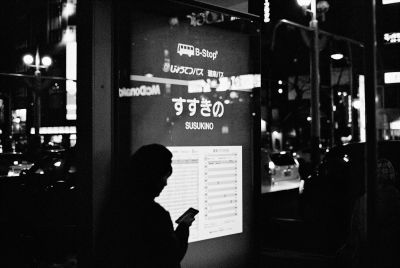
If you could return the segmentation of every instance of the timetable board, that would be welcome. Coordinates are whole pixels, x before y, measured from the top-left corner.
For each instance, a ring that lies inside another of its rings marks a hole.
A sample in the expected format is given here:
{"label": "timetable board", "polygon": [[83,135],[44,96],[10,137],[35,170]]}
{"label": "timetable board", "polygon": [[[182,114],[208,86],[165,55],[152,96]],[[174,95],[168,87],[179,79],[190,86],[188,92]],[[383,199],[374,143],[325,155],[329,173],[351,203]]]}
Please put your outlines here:
{"label": "timetable board", "polygon": [[242,215],[242,150],[241,146],[195,146],[193,147],[171,147],[167,148],[173,153],[173,174],[168,180],[168,185],[156,200],[158,202],[169,211],[172,219],[177,219],[187,208],[192,207],[200,211],[192,225],[189,240],[191,242],[203,240],[231,234],[241,233],[243,228]]}

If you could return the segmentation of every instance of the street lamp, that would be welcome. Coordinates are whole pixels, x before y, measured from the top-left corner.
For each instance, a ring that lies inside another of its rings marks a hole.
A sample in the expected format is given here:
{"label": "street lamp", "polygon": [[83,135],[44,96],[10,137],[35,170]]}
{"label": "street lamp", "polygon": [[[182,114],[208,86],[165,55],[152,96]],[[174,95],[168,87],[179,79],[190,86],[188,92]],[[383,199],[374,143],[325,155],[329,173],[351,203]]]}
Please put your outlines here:
{"label": "street lamp", "polygon": [[33,55],[29,54],[25,54],[22,59],[23,59],[24,64],[30,67],[34,67],[35,69],[35,73],[36,71],[40,72],[40,68],[48,68],[52,63],[52,59],[48,56],[43,56],[41,59],[40,57],[38,48],[36,51],[35,58]]}
{"label": "street lamp", "polygon": [[311,2],[311,0],[299,0],[297,1],[298,5],[299,5],[306,8],[306,7],[310,6]]}
{"label": "street lamp", "polygon": [[35,136],[39,136],[40,134],[39,132],[41,124],[41,100],[40,96],[42,87],[41,82],[41,69],[47,69],[52,63],[52,59],[48,56],[44,56],[41,58],[39,54],[39,49],[37,49],[35,56],[28,54],[24,55],[22,59],[26,66],[35,68],[34,77],[35,75],[34,92],[34,122]]}
{"label": "street lamp", "polygon": [[344,58],[344,55],[341,53],[335,53],[330,55],[331,59],[336,60],[340,60]]}
{"label": "street lamp", "polygon": [[324,19],[324,14],[329,10],[329,4],[325,1],[319,1],[317,5],[316,0],[298,0],[298,2],[305,12],[309,12],[312,15],[309,27],[284,19],[282,19],[276,23],[273,30],[270,49],[273,50],[275,46],[276,33],[278,28],[282,25],[287,25],[313,33],[313,39],[312,46],[310,46],[310,52],[311,58],[310,62],[311,84],[311,112],[312,116],[311,127],[311,142],[312,164],[316,166],[319,162],[320,156],[319,150],[320,138],[320,122],[319,99],[319,41],[318,36],[320,34],[326,37],[330,37],[336,40],[341,40],[347,42],[348,45],[352,44],[362,48],[365,46],[361,43],[352,39],[321,30],[319,30],[317,18],[317,11],[323,21]]}
{"label": "street lamp", "polygon": [[[311,19],[309,25],[313,33],[312,44],[310,51],[311,59],[310,69],[311,77],[311,115],[312,119],[311,124],[311,155],[313,167],[319,164],[320,158],[319,148],[320,140],[320,123],[319,98],[320,100],[319,91],[319,86],[320,82],[319,73],[319,45],[318,30],[317,9],[317,5],[316,0],[298,0],[298,4],[304,8],[307,12],[311,13]],[[310,6],[310,9],[307,8]]]}

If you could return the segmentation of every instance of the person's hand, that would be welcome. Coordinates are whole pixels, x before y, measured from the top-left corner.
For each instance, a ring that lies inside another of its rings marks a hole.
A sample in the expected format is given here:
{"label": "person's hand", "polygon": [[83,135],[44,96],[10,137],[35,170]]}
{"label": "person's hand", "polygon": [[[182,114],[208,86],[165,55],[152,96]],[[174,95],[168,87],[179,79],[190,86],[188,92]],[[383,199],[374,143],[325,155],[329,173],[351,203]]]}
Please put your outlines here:
{"label": "person's hand", "polygon": [[188,226],[188,227],[192,225],[192,222],[196,219],[190,215],[186,215],[186,216],[182,218],[181,223],[180,221],[179,225],[183,224],[182,225]]}

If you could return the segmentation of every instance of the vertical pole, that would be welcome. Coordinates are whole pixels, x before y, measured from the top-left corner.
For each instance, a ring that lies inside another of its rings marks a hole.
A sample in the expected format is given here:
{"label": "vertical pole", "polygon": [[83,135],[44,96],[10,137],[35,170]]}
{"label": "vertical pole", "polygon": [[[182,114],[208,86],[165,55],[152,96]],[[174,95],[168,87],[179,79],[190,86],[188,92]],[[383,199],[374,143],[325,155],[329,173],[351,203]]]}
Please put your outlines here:
{"label": "vertical pole", "polygon": [[355,125],[355,121],[354,110],[352,104],[354,100],[355,95],[354,92],[353,72],[353,62],[352,49],[351,45],[348,41],[347,43],[348,53],[348,60],[347,58],[348,65],[349,71],[348,69],[349,81],[349,96],[351,97],[351,101],[349,109],[350,109],[351,113],[351,130],[352,140],[354,141],[358,141],[357,136],[356,128]]}
{"label": "vertical pole", "polygon": [[41,86],[41,73],[39,69],[38,68],[35,72],[35,77],[34,96],[34,122],[35,136],[39,137],[40,135],[41,117],[41,100],[40,96]]}
{"label": "vertical pole", "polygon": [[272,116],[272,96],[271,87],[272,82],[269,80],[268,79],[267,96],[267,105],[266,109],[267,115],[267,133],[268,141],[267,139],[268,145],[267,143],[267,148],[271,150],[273,149],[272,132],[271,123],[273,119]]}
{"label": "vertical pole", "polygon": [[367,36],[365,61],[366,65],[366,85],[365,96],[366,118],[366,194],[366,207],[367,215],[365,225],[366,229],[367,253],[368,259],[366,260],[370,267],[375,267],[375,262],[374,258],[375,254],[374,247],[376,236],[376,211],[375,207],[376,201],[376,195],[377,183],[376,176],[377,144],[376,121],[376,100],[375,102],[377,83],[377,65],[376,54],[377,50],[376,31],[376,0],[370,0],[366,1],[367,9],[367,24],[365,29],[367,29],[366,38]]}
{"label": "vertical pole", "polygon": [[311,155],[313,167],[317,166],[320,160],[319,148],[320,140],[320,123],[319,100],[319,47],[318,28],[318,24],[316,10],[316,0],[312,0],[311,4],[312,18],[310,26],[313,30],[313,42],[311,48],[311,87],[311,115],[312,119],[311,126]]}
{"label": "vertical pole", "polygon": [[9,90],[7,93],[7,100],[5,112],[5,118],[6,126],[4,130],[2,143],[3,147],[3,150],[9,150],[10,146],[11,148],[12,126],[12,108],[11,110],[12,104],[12,100],[11,93]]}
{"label": "vertical pole", "polygon": [[329,118],[330,122],[330,138],[329,147],[332,148],[335,144],[335,126],[334,107],[335,103],[334,102],[334,91],[333,80],[332,76],[333,72],[332,60],[330,58],[329,62],[330,74],[330,114]]}
{"label": "vertical pole", "polygon": [[[80,215],[80,223],[78,226],[78,266],[90,268],[96,267],[94,264],[94,245],[93,222],[94,209],[97,205],[97,201],[93,196],[95,177],[94,170],[100,166],[100,171],[105,173],[102,165],[94,167],[95,158],[94,153],[94,149],[95,145],[93,139],[94,128],[93,115],[100,107],[94,106],[93,101],[95,90],[93,88],[100,89],[101,85],[93,86],[95,70],[94,65],[100,69],[107,68],[108,63],[94,61],[98,55],[101,57],[101,54],[94,54],[94,47],[98,45],[100,46],[104,43],[93,39],[94,35],[101,36],[103,32],[93,28],[95,19],[94,12],[94,5],[99,1],[91,0],[86,1],[77,1],[77,22],[78,26],[77,37],[77,67],[80,71],[77,74],[77,95],[76,99],[78,108],[77,113],[77,145],[76,143],[78,176],[77,185],[79,189]],[[104,73],[104,78],[108,77],[108,74]],[[99,20],[98,15],[95,21]],[[106,128],[106,132],[111,131]],[[108,150],[103,150],[106,154]],[[101,264],[96,266],[101,267]]]}

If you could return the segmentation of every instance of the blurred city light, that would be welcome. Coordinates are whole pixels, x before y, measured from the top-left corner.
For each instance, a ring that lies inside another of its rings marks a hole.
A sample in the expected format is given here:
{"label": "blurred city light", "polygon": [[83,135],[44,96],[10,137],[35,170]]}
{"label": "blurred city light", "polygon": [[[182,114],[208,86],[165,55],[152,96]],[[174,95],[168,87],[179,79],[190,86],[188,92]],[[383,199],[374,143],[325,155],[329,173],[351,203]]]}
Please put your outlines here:
{"label": "blurred city light", "polygon": [[[76,134],[76,127],[74,126],[62,126],[58,127],[40,127],[39,131],[41,135],[58,134]],[[35,134],[35,129],[31,127],[30,132],[31,134]]]}
{"label": "blurred city light", "polygon": [[267,124],[266,120],[262,119],[261,120],[261,132],[266,132],[267,130]]}
{"label": "blurred city light", "polygon": [[309,6],[311,4],[311,0],[297,0],[298,5],[305,7]]}
{"label": "blurred city light", "polygon": [[49,66],[52,64],[52,59],[48,56],[44,56],[41,61],[43,65],[48,67]]}
{"label": "blurred city light", "polygon": [[400,83],[400,72],[385,72],[384,75],[384,82],[385,84]]}
{"label": "blurred city light", "polygon": [[62,42],[65,43],[71,42],[75,42],[76,40],[76,26],[70,25],[63,31],[63,33]]}
{"label": "blurred city light", "polygon": [[30,67],[34,67],[37,71],[41,68],[47,68],[52,64],[52,60],[51,57],[47,56],[40,58],[39,52],[37,49],[35,56],[35,58],[33,55],[29,54],[24,55],[22,59],[24,63],[25,64]]}
{"label": "blurred city light", "polygon": [[231,91],[229,95],[231,99],[236,99],[240,96],[239,95],[236,91],[232,91],[232,93]]}
{"label": "blurred city light", "polygon": [[266,23],[270,22],[270,5],[269,0],[265,0],[264,5],[264,22]]}
{"label": "blurred city light", "polygon": [[269,161],[268,165],[270,167],[268,168],[272,170],[275,169],[275,164],[271,161]]}
{"label": "blurred city light", "polygon": [[32,55],[28,54],[26,55],[24,55],[23,58],[23,62],[27,65],[31,65],[33,63],[34,59]]}
{"label": "blurred city light", "polygon": [[385,33],[384,35],[384,39],[386,45],[387,44],[400,43],[400,32],[393,32],[389,33]]}
{"label": "blurred city light", "polygon": [[70,16],[76,13],[76,3],[72,3],[74,2],[72,1],[65,3],[63,7],[62,14],[62,15],[64,18],[68,18]]}
{"label": "blurred city light", "polygon": [[336,54],[332,54],[331,57],[331,58],[335,60],[339,60],[343,59],[344,55],[340,53],[334,53]]}
{"label": "blurred city light", "polygon": [[361,101],[359,99],[355,99],[352,104],[353,108],[354,108],[358,110],[361,108]]}
{"label": "blurred city light", "polygon": [[400,3],[400,0],[382,0],[382,3],[383,5],[396,3]]}
{"label": "blurred city light", "polygon": [[77,116],[77,108],[76,101],[77,87],[76,83],[77,75],[77,42],[66,42],[66,78],[68,79],[66,82],[66,89],[67,93],[66,100],[66,120],[76,120]]}

